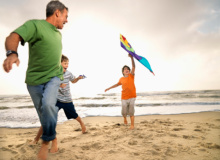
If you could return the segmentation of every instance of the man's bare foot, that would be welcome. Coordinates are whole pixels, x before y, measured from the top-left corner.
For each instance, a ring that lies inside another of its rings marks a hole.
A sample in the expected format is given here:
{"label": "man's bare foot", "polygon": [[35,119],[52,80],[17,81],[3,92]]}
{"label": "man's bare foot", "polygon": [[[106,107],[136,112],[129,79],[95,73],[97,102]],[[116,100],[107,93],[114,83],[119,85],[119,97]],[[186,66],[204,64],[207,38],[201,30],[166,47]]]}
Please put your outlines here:
{"label": "man's bare foot", "polygon": [[43,141],[39,152],[37,156],[38,160],[46,160],[48,155],[49,142],[45,141]]}
{"label": "man's bare foot", "polygon": [[86,134],[86,128],[83,122],[81,125],[83,135],[85,132]]}
{"label": "man's bare foot", "polygon": [[134,128],[134,126],[132,124],[130,127],[130,130],[133,130]]}
{"label": "man's bare foot", "polygon": [[57,138],[56,137],[53,141],[52,139],[52,145],[51,146],[50,153],[56,153],[58,150],[57,142]]}

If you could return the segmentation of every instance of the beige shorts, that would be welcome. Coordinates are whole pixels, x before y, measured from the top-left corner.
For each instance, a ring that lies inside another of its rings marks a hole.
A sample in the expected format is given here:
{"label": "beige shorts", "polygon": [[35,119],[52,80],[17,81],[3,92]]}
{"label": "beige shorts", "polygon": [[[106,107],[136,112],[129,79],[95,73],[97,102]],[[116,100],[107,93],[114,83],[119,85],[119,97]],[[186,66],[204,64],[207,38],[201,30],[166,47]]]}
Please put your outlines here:
{"label": "beige shorts", "polygon": [[134,116],[134,111],[135,113],[134,106],[136,98],[131,98],[126,100],[121,100],[122,102],[122,112],[121,112],[124,117],[128,116],[126,115]]}

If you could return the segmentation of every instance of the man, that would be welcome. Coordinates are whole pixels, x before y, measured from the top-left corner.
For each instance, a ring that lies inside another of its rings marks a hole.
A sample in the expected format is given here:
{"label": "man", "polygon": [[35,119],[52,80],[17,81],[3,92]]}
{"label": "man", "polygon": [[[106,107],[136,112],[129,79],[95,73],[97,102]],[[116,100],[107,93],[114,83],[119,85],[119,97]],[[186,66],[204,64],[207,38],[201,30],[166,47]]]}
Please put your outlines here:
{"label": "man", "polygon": [[63,69],[61,65],[61,49],[62,51],[61,33],[56,29],[62,29],[65,23],[67,23],[68,12],[68,8],[59,1],[52,1],[47,4],[46,11],[46,20],[30,20],[26,22],[21,26],[14,31],[6,38],[5,45],[7,53],[6,54],[7,57],[3,64],[4,71],[9,72],[12,68],[12,64],[15,63],[19,66],[20,60],[19,62],[17,50],[20,41],[23,46],[25,42],[29,42],[29,57],[28,68],[26,74],[26,78],[27,88],[31,97],[39,117],[43,130],[42,140],[43,140],[41,148],[38,154],[38,159],[47,159],[49,144],[50,141],[52,141],[52,146],[49,152],[57,152],[58,148],[57,147],[56,130],[58,107],[55,106],[57,99],[58,89],[63,78]]}

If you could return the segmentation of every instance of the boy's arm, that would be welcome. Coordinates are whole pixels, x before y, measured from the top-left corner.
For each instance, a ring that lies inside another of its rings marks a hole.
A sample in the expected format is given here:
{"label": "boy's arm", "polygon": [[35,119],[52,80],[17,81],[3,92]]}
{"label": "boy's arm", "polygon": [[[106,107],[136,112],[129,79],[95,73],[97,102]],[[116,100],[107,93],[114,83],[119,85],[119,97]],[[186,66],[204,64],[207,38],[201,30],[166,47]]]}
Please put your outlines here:
{"label": "boy's arm", "polygon": [[135,64],[133,56],[132,56],[129,54],[128,56],[131,58],[132,66],[131,74],[134,75],[135,73]]}
{"label": "boy's arm", "polygon": [[106,89],[105,92],[113,88],[115,88],[119,86],[119,84],[116,84]]}
{"label": "boy's arm", "polygon": [[70,82],[75,83],[77,82],[81,79],[83,79],[83,76],[80,76],[76,78],[72,81]]}

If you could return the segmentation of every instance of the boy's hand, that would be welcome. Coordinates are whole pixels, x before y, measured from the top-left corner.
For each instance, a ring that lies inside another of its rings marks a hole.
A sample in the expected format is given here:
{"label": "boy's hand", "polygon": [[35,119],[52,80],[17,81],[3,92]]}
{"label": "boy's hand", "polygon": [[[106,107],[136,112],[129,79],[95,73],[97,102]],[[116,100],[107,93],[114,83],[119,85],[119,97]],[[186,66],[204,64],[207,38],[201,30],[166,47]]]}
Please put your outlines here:
{"label": "boy's hand", "polygon": [[127,55],[131,58],[132,58],[134,57],[130,54]]}
{"label": "boy's hand", "polygon": [[65,88],[67,84],[61,83],[60,86],[60,88]]}
{"label": "boy's hand", "polygon": [[79,79],[83,79],[84,78],[81,74],[78,78]]}
{"label": "boy's hand", "polygon": [[105,92],[106,92],[110,89],[106,89]]}

